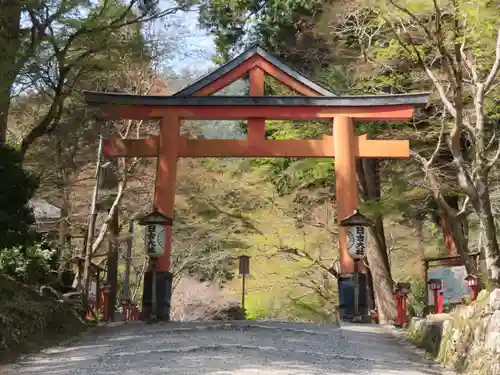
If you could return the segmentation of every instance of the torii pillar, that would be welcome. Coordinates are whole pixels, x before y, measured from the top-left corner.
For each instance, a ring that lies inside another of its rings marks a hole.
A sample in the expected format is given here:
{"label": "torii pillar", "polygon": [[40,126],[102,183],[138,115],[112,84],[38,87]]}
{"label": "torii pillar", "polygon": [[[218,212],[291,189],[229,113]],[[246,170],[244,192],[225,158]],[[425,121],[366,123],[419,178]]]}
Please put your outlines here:
{"label": "torii pillar", "polygon": [[[335,151],[336,202],[337,204],[337,217],[339,221],[353,213],[358,207],[358,192],[356,168],[356,151],[357,145],[352,118],[341,116],[334,118],[333,125],[333,135]],[[340,269],[342,274],[352,274],[354,271],[354,260],[349,256],[347,248],[347,228],[339,226],[339,245]]]}

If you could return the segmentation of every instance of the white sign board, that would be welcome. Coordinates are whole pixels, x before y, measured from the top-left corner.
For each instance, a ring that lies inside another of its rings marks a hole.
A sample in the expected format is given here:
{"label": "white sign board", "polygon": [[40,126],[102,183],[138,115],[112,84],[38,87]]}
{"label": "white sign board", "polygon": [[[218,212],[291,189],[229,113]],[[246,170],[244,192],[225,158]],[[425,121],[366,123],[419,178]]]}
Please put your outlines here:
{"label": "white sign board", "polygon": [[[451,267],[433,267],[428,269],[428,280],[435,278],[443,280],[443,294],[444,304],[452,304],[461,303],[463,297],[470,297],[470,289],[467,285],[465,279],[467,276],[467,272],[464,266],[453,266]],[[428,297],[428,304],[433,307],[434,304],[434,292],[429,290]]]}
{"label": "white sign board", "polygon": [[361,259],[365,257],[365,253],[367,248],[368,228],[363,226],[354,226],[347,228],[347,240],[348,252],[350,256],[354,259]]}
{"label": "white sign board", "polygon": [[89,299],[92,301],[96,301],[97,299],[97,285],[96,281],[92,280],[91,280],[89,288]]}
{"label": "white sign board", "polygon": [[160,224],[151,224],[146,227],[146,250],[148,255],[152,257],[158,257],[164,255],[165,239],[165,229],[164,225]]}

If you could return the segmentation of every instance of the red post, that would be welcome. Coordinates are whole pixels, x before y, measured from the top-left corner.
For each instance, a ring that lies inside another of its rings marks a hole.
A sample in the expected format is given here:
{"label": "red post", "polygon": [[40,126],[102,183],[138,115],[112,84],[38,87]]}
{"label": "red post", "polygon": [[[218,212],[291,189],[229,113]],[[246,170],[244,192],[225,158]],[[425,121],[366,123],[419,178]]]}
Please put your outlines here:
{"label": "red post", "polygon": [[477,276],[473,274],[469,274],[465,279],[468,287],[471,287],[471,300],[474,301],[476,300],[480,289],[479,280]]}
{"label": "red post", "polygon": [[439,291],[438,303],[437,308],[437,313],[441,313],[443,312],[444,304],[444,291],[440,290],[442,291]]}
{"label": "red post", "polygon": [[443,298],[444,298],[442,293],[443,285],[443,281],[440,279],[435,279],[433,278],[428,281],[429,288],[433,291],[434,295],[434,309],[436,314],[442,312],[443,310]]}
{"label": "red post", "polygon": [[403,325],[407,323],[407,295],[403,295],[402,298],[402,321]]}
{"label": "red post", "polygon": [[478,285],[476,285],[471,287],[472,291],[471,292],[471,300],[474,301],[477,299],[478,291],[479,288]]}
{"label": "red post", "polygon": [[128,319],[128,308],[129,304],[127,300],[123,299],[125,300],[121,300],[122,308],[122,321],[127,321]]}
{"label": "red post", "polygon": [[433,289],[434,297],[434,301],[435,313],[439,313],[439,290],[435,289],[434,291]]}
{"label": "red post", "polygon": [[406,323],[406,313],[407,315],[406,305],[407,297],[410,292],[411,288],[411,284],[404,282],[398,282],[395,287],[395,294],[397,302],[398,307],[397,326],[403,327]]}
{"label": "red post", "polygon": [[110,285],[106,283],[103,286],[104,304],[103,303],[104,308],[103,313],[103,320],[106,322],[110,321],[109,320],[108,300],[109,300]]}
{"label": "red post", "polygon": [[400,328],[403,324],[403,319],[402,315],[403,315],[402,296],[398,293],[396,293],[397,309],[397,323]]}
{"label": "red post", "polygon": [[101,287],[100,290],[99,296],[100,300],[99,307],[100,307],[99,312],[103,314],[104,312],[104,303],[105,299],[104,294],[104,287]]}

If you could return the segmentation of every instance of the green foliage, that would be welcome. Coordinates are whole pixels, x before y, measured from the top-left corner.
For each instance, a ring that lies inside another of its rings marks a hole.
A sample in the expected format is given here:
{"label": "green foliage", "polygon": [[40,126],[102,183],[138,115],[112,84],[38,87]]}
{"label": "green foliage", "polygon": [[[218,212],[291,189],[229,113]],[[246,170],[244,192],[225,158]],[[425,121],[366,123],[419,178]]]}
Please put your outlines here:
{"label": "green foliage", "polygon": [[233,279],[235,275],[234,272],[236,261],[235,257],[227,256],[227,249],[237,249],[242,246],[238,242],[223,240],[210,239],[204,243],[201,243],[194,247],[188,250],[180,248],[174,247],[172,258],[173,267],[181,272],[194,278],[201,282],[208,281],[223,284]]}
{"label": "green foliage", "polygon": [[20,154],[16,150],[4,145],[0,145],[0,245],[0,249],[9,248],[19,245],[23,245],[29,242],[30,237],[29,232],[29,227],[34,223],[34,219],[32,211],[28,204],[34,193],[37,186],[37,182],[35,178],[22,168],[22,159]]}
{"label": "green foliage", "polygon": [[415,279],[413,278],[406,281],[410,283],[411,288],[411,292],[409,296],[408,303],[408,312],[410,316],[420,317],[424,317],[427,313],[426,289],[427,289],[426,281],[421,279]]}
{"label": "green foliage", "polygon": [[[297,63],[314,59],[318,62],[318,57],[326,54],[327,49],[314,35],[314,30],[307,21],[321,13],[324,1],[320,0],[197,0],[200,5],[200,24],[215,36],[215,42],[218,54],[217,61],[223,62],[228,60],[234,50],[246,45],[257,42],[277,53],[286,56],[291,63]],[[313,46],[318,53],[314,56],[302,53],[306,47],[310,50]]]}
{"label": "green foliage", "polygon": [[51,279],[51,271],[55,269],[58,256],[58,250],[49,248],[40,243],[24,248],[16,247],[0,250],[0,275],[14,279],[29,285],[38,285],[48,283]]}

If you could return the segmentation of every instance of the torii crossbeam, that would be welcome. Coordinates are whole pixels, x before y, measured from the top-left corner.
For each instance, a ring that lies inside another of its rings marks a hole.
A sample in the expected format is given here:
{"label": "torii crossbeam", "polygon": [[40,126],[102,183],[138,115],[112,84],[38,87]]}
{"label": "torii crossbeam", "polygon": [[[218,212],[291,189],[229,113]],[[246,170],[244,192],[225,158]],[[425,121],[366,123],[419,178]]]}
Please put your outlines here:
{"label": "torii crossbeam", "polygon": [[[105,142],[104,152],[107,157],[159,157],[156,181],[155,206],[166,216],[173,217],[177,158],[182,157],[282,157],[305,158],[335,158],[336,194],[339,219],[350,215],[358,206],[358,195],[355,158],[409,158],[409,142],[404,140],[370,140],[365,136],[354,136],[354,121],[398,121],[411,119],[415,107],[427,104],[428,93],[396,95],[340,97],[309,80],[280,62],[257,46],[244,53],[219,69],[172,96],[142,96],[117,93],[85,92],[88,105],[100,107],[102,118],[107,119],[136,119],[145,120],[158,119],[160,124],[160,134],[151,138],[135,140],[111,139]],[[303,120],[332,119],[333,136],[324,136],[319,140],[265,140],[265,121],[278,119]],[[202,140],[190,139],[180,135],[181,120],[248,120],[248,140]],[[270,74],[288,86],[305,96],[283,97],[264,96],[264,73]],[[209,96],[245,75],[249,74],[250,96]],[[345,228],[339,228],[341,274],[351,274],[354,270],[354,264],[347,252]],[[165,255],[157,260],[157,273],[168,273],[170,269],[172,234],[172,227],[166,227]],[[160,297],[158,303],[163,304],[164,297]]]}

